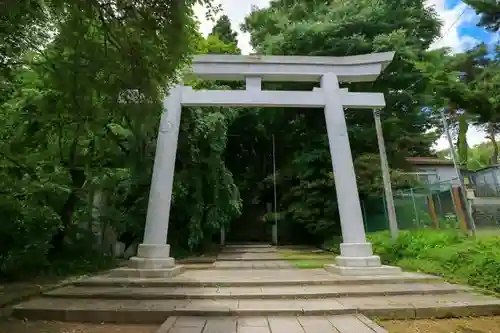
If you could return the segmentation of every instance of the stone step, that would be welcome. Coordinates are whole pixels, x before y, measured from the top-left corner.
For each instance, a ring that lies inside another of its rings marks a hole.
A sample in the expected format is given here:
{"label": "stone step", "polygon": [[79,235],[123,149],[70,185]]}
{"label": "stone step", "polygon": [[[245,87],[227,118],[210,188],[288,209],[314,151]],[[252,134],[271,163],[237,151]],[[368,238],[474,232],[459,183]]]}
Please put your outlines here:
{"label": "stone step", "polygon": [[46,297],[33,300],[19,304],[13,308],[13,315],[17,318],[31,320],[45,320],[105,323],[130,323],[153,324],[160,323],[170,316],[304,316],[353,314],[358,313],[383,319],[402,319],[459,317],[493,315],[500,315],[500,300],[482,295],[460,293],[451,295],[401,296],[378,296],[366,298],[348,297],[342,297],[334,299],[314,299],[274,300],[259,299],[245,300],[141,300],[94,300],[50,298]]}
{"label": "stone step", "polygon": [[75,281],[73,285],[84,286],[127,286],[132,287],[136,286],[161,287],[234,287],[263,286],[291,286],[314,285],[367,285],[418,283],[429,283],[442,281],[441,277],[414,273],[404,273],[392,276],[375,276],[371,277],[365,276],[360,277],[342,276],[331,274],[322,269],[310,269],[306,270],[292,269],[263,269],[243,270],[239,269],[231,270],[222,270],[205,269],[201,270],[186,270],[183,274],[169,278],[125,278],[111,277],[107,275],[96,276]]}
{"label": "stone step", "polygon": [[233,243],[229,244],[226,244],[223,248],[227,249],[236,248],[252,249],[255,248],[275,248],[275,246],[270,244],[258,243],[246,243],[236,244],[238,243],[232,244]]}
{"label": "stone step", "polygon": [[267,260],[263,261],[243,261],[245,262],[237,261],[218,261],[214,263],[214,268],[217,269],[281,269],[286,268],[284,269],[296,268],[295,264],[282,260]]}
{"label": "stone step", "polygon": [[259,254],[274,254],[279,255],[279,253],[277,249],[271,249],[273,248],[268,249],[265,248],[261,249],[225,249],[219,252],[218,255],[224,254],[223,255],[227,254],[231,255],[232,254],[254,254],[258,255]]}
{"label": "stone step", "polygon": [[53,298],[114,299],[147,300],[178,299],[308,299],[350,297],[361,297],[407,295],[444,295],[467,291],[472,288],[445,283],[436,283],[434,284],[391,284],[374,287],[373,285],[349,286],[294,286],[284,287],[280,286],[274,287],[206,287],[164,288],[152,287],[148,288],[140,287],[125,288],[121,287],[65,287],[47,292],[45,295]]}
{"label": "stone step", "polygon": [[258,317],[212,317],[208,318],[198,317],[169,317],[160,328],[157,332],[168,333],[180,332],[199,333],[205,332],[242,333],[278,333],[282,332],[293,333],[387,333],[387,331],[363,315],[356,314],[354,315],[320,316],[316,316]]}
{"label": "stone step", "polygon": [[[220,253],[217,257],[217,261],[238,261],[242,262],[249,261],[269,261],[284,260],[279,253],[250,253],[246,252],[244,253]],[[290,258],[291,261],[294,258]],[[332,258],[333,260],[333,255]]]}
{"label": "stone step", "polygon": [[251,248],[233,247],[227,248],[227,247],[221,249],[220,253],[272,253],[277,253],[278,249],[275,247],[259,247]]}

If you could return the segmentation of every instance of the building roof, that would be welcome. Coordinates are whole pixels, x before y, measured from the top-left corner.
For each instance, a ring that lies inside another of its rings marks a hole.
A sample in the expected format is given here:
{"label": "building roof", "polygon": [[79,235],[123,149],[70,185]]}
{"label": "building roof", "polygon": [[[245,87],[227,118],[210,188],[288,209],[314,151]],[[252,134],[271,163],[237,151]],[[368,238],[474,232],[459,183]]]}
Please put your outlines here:
{"label": "building roof", "polygon": [[494,164],[496,165],[492,165],[481,168],[474,171],[475,173],[484,171],[492,169],[500,169],[500,164]]}
{"label": "building roof", "polygon": [[452,166],[454,165],[452,160],[441,159],[436,157],[409,157],[405,159],[411,164],[416,165],[441,165]]}

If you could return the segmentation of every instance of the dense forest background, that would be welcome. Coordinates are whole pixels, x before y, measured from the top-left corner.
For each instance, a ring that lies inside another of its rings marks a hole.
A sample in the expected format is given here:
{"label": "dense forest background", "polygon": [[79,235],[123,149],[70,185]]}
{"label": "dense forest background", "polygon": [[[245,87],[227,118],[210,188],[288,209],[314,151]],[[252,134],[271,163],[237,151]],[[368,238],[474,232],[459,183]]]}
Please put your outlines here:
{"label": "dense forest background", "polygon": [[[164,95],[194,54],[213,53],[239,54],[236,35],[228,18],[208,0],[119,1],[115,0],[31,0],[14,2],[0,13],[0,118],[0,195],[0,278],[16,278],[53,270],[69,270],[73,267],[111,258],[117,240],[129,246],[140,242],[145,221],[158,124]],[[460,55],[445,49],[429,51],[431,43],[439,38],[440,23],[433,8],[425,7],[423,1],[364,0],[352,1],[329,0],[274,0],[268,8],[254,10],[246,19],[242,30],[251,34],[251,45],[258,54],[291,55],[343,56],[395,50],[395,59],[375,83],[350,84],[350,90],[384,92],[388,104],[382,113],[384,135],[395,188],[404,185],[398,172],[407,168],[405,157],[430,155],[433,142],[442,134],[438,113],[443,108],[454,126],[461,164],[467,165],[470,152],[465,138],[469,126],[484,127],[490,140],[486,163],[498,163],[497,135],[500,122],[500,50],[481,45]],[[183,111],[176,165],[173,200],[168,238],[176,257],[204,249],[218,239],[221,226],[229,230],[234,220],[266,221],[266,203],[273,202],[272,138],[274,134],[276,147],[278,208],[280,225],[292,231],[289,241],[319,243],[340,234],[335,191],[323,113],[319,109],[191,108]],[[346,115],[360,194],[363,198],[382,194],[382,179],[373,116],[370,110],[346,110]],[[481,24],[492,31],[499,31],[498,3],[490,0],[468,0],[481,15]],[[216,19],[212,33],[205,38],[200,34],[193,10],[195,3],[202,3]],[[225,89],[238,88],[243,83],[203,82],[186,82],[196,87]],[[311,89],[307,84],[274,84],[271,89]]]}

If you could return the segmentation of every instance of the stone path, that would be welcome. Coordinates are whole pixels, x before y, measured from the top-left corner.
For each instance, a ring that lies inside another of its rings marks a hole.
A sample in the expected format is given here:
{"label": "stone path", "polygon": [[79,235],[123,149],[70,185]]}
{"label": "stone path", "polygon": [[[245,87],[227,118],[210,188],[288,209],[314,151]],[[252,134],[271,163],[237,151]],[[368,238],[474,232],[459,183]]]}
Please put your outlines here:
{"label": "stone path", "polygon": [[167,320],[156,333],[284,333],[282,332],[291,333],[387,333],[387,331],[362,315],[340,315],[338,316],[285,317],[257,317],[235,318],[214,318],[192,317],[173,317]]}
{"label": "stone path", "polygon": [[295,268],[295,265],[283,259],[275,247],[267,246],[261,246],[252,248],[251,246],[241,247],[232,246],[234,247],[225,247],[218,256],[214,266],[218,269],[272,269]]}

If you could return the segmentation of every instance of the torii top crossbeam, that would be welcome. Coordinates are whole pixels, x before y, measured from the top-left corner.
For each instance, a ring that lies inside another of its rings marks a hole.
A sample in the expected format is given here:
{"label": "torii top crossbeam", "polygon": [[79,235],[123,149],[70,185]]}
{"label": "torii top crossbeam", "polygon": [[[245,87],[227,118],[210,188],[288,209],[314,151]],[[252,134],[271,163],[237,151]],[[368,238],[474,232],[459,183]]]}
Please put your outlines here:
{"label": "torii top crossbeam", "polygon": [[[335,75],[337,80],[343,82],[367,82],[374,81],[385,67],[389,64],[394,56],[394,52],[388,52],[344,57],[273,56],[208,55],[198,55],[193,58],[191,70],[186,73],[186,78],[198,78],[211,80],[246,81],[246,89],[230,91],[222,90],[194,90],[188,86],[182,87],[181,104],[185,106],[225,106],[270,107],[325,107],[325,93],[318,87],[311,91],[274,91],[262,90],[261,82],[268,81],[285,81],[318,82],[327,72]],[[343,106],[347,108],[376,109],[385,107],[385,99],[382,93],[350,92],[345,89],[341,89],[339,97]]]}
{"label": "torii top crossbeam", "polygon": [[352,56],[340,57],[294,56],[226,55],[198,55],[193,58],[191,75],[205,80],[228,80],[232,81],[243,80],[247,77],[259,77],[264,81],[287,81],[318,82],[323,74],[330,72],[335,73],[340,81],[347,82],[370,82],[375,80],[381,72],[392,60],[395,52],[385,52]]}

